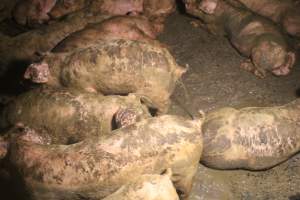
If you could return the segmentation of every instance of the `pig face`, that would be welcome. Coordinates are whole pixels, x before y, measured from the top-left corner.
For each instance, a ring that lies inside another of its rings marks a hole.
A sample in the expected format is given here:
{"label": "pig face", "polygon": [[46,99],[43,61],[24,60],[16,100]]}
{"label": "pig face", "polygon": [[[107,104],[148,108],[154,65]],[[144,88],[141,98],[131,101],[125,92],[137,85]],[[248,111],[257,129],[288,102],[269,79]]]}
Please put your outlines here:
{"label": "pig face", "polygon": [[251,58],[252,56],[252,61],[254,65],[257,69],[263,73],[265,73],[265,71],[270,71],[275,75],[279,76],[282,75],[286,75],[289,73],[295,62],[295,53],[291,52],[289,52],[280,45],[274,42],[270,41],[265,41],[260,43],[257,47],[253,48]]}

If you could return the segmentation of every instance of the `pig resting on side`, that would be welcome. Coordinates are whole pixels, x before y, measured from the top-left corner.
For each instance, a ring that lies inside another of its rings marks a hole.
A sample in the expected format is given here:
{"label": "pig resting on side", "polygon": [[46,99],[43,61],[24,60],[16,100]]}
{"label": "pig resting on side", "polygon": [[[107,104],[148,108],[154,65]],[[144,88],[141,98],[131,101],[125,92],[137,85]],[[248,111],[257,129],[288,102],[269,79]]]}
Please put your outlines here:
{"label": "pig resting on side", "polygon": [[1,113],[0,124],[1,129],[8,128],[15,125],[23,125],[28,126],[42,133],[49,134],[51,139],[51,143],[56,144],[65,144],[77,142],[91,136],[103,136],[110,133],[113,129],[119,126],[126,126],[144,118],[150,117],[146,106],[142,105],[139,98],[133,95],[125,96],[103,96],[99,94],[87,93],[51,88],[42,88],[29,91],[19,96],[5,107]]}
{"label": "pig resting on side", "polygon": [[21,25],[36,26],[34,25],[42,24],[46,22],[50,19],[48,14],[55,5],[56,4],[56,0],[20,0],[16,5],[13,11],[13,16],[16,22]]}
{"label": "pig resting on side", "polygon": [[170,102],[169,98],[173,91],[177,81],[185,71],[183,68],[179,67],[174,59],[167,49],[156,43],[151,43],[139,41],[125,40],[120,40],[98,41],[95,45],[82,49],[77,49],[71,52],[50,54],[38,63],[31,64],[26,71],[24,77],[36,83],[43,83],[52,86],[63,86],[91,92],[99,92],[105,94],[123,94],[134,93],[142,97],[145,104],[150,107],[157,109],[161,113],[166,113]]}
{"label": "pig resting on side", "polygon": [[241,67],[249,71],[262,78],[266,76],[266,71],[270,71],[275,75],[286,75],[289,73],[295,62],[295,53],[291,51],[283,35],[273,23],[244,9],[235,7],[223,0],[204,0],[200,1],[196,0],[185,0],[186,9],[188,13],[197,16],[203,20],[208,20],[208,23],[213,23],[217,26],[211,26],[217,30],[221,30],[227,36],[234,47],[243,55],[251,59],[242,64]]}
{"label": "pig resting on side", "polygon": [[133,182],[126,184],[112,194],[103,199],[104,200],[140,200],[179,200],[179,198],[173,185],[168,175],[142,175],[140,178]]}
{"label": "pig resting on side", "polygon": [[90,138],[78,143],[70,145],[50,145],[44,144],[39,140],[30,138],[39,138],[35,136],[23,138],[19,135],[16,139],[10,141],[9,148],[8,160],[12,163],[23,178],[27,189],[34,199],[72,200],[80,198],[83,199],[101,199],[111,194],[127,183],[138,179],[144,174],[163,174],[166,170],[171,169],[172,173],[171,179],[175,187],[179,192],[182,199],[186,199],[191,189],[193,178],[197,169],[202,150],[201,121],[197,120],[187,120],[181,117],[165,115],[159,117],[151,118],[141,121],[130,126],[113,131],[111,135],[105,139]]}
{"label": "pig resting on side", "polygon": [[140,16],[116,16],[108,19],[100,23],[90,25],[86,27],[82,30],[74,33],[67,37],[54,48],[52,52],[65,52],[73,50],[77,48],[82,48],[87,47],[94,44],[98,40],[126,39],[134,40],[149,41],[156,38],[157,33],[154,27],[147,18]]}
{"label": "pig resting on side", "polygon": [[296,153],[300,151],[300,101],[299,99],[282,106],[268,107],[251,107],[239,109],[229,108],[220,109],[210,113],[206,116],[202,126],[203,140],[203,153],[201,158],[201,162],[209,167],[220,169],[237,169],[262,170],[270,168],[288,159]]}
{"label": "pig resting on side", "polygon": [[254,12],[262,16],[266,17],[270,19],[276,23],[280,24],[285,31],[291,35],[300,38],[300,6],[299,2],[298,2],[294,0],[258,0],[260,1],[254,0],[229,0],[229,2],[234,3],[234,1],[238,1],[239,2],[244,6]]}

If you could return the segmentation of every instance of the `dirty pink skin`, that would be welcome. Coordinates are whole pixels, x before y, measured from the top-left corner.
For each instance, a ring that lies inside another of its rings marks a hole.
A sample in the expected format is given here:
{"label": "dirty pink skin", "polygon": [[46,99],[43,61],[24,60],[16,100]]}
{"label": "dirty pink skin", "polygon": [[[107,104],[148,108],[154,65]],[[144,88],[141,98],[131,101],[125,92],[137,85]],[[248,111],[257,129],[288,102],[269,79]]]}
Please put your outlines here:
{"label": "dirty pink skin", "polygon": [[[213,24],[217,25],[219,30],[227,36],[234,47],[243,55],[249,58],[247,61],[241,64],[241,68],[242,68],[253,73],[260,78],[265,78],[267,70],[271,72],[275,75],[280,76],[286,75],[289,73],[295,62],[295,53],[291,51],[286,41],[284,36],[276,26],[264,18],[257,15],[253,15],[250,11],[233,6],[225,1],[217,0],[204,0],[200,1],[196,0],[185,0],[186,9],[188,13],[197,16],[209,25]],[[247,19],[246,22],[242,19]]]}
{"label": "dirty pink skin", "polygon": [[288,33],[293,36],[300,37],[300,6],[299,1],[289,0],[235,0],[229,0],[232,1],[237,1],[252,11],[262,16],[266,17],[270,19],[276,23],[280,24],[284,30]]}
{"label": "dirty pink skin", "polygon": [[99,12],[104,14],[115,15],[136,15],[143,12],[143,0],[94,0],[96,1],[92,1],[90,6],[91,11],[95,12]]}
{"label": "dirty pink skin", "polygon": [[126,39],[144,41],[151,41],[157,37],[158,33],[154,26],[150,22],[147,18],[140,16],[116,16],[118,17],[113,17],[102,22],[97,24],[93,24],[80,31],[74,33],[69,36],[54,48],[53,52],[65,52],[70,51],[77,48],[83,48],[94,44],[98,40]]}
{"label": "dirty pink skin", "polygon": [[49,67],[47,63],[34,63],[30,65],[29,66],[26,70],[24,74],[24,78],[27,79],[34,80],[35,83],[46,83],[50,74]]}
{"label": "dirty pink skin", "polygon": [[50,19],[48,14],[55,5],[56,4],[56,0],[22,0],[24,1],[19,1],[19,2],[16,6],[14,12],[13,10],[13,15],[16,22],[22,25],[26,25],[33,26],[37,24],[41,24],[46,22]]}
{"label": "dirty pink skin", "polygon": [[49,14],[53,19],[57,19],[71,13],[82,9],[87,6],[86,3],[88,1],[84,0],[57,0],[56,4],[55,5],[52,10],[51,10]]}

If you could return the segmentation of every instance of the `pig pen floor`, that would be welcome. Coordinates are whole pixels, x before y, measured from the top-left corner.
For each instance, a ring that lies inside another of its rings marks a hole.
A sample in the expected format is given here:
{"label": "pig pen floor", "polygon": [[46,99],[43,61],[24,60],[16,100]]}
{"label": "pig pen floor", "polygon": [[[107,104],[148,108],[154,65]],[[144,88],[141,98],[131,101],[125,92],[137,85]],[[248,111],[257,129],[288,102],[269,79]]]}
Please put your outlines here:
{"label": "pig pen floor", "polygon": [[[275,77],[271,75],[264,79],[259,79],[251,74],[240,69],[239,65],[243,59],[231,46],[226,38],[214,36],[199,28],[196,28],[189,23],[195,19],[177,13],[168,18],[165,32],[160,36],[159,40],[167,44],[178,62],[182,66],[188,66],[189,70],[183,77],[181,81],[178,85],[172,98],[173,102],[169,113],[177,114],[189,117],[198,115],[198,110],[206,111],[227,106],[239,107],[252,106],[268,106],[284,104],[296,98],[300,95],[300,62],[296,65],[291,74],[285,77]],[[253,172],[241,170],[223,171],[210,169],[200,164],[190,200],[231,200],[235,199],[250,200],[289,200],[293,200],[300,199],[300,153],[286,162],[269,170],[258,172]]]}

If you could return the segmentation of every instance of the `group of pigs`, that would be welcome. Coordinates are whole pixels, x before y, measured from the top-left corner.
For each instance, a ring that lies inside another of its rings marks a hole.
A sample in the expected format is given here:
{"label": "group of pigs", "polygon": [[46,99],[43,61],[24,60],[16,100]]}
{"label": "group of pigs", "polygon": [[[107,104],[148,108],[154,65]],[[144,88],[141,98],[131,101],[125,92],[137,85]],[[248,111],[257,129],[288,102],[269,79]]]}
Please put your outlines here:
{"label": "group of pigs", "polygon": [[[186,70],[178,65],[165,45],[155,39],[163,30],[165,18],[176,9],[176,0],[17,0],[14,5],[9,1],[4,5],[0,20],[6,15],[10,15],[19,24],[33,29],[13,37],[2,34],[0,46],[1,65],[0,76],[4,76],[14,67],[21,68],[23,78],[35,88],[24,92],[6,104],[0,113],[0,127],[3,133],[0,138],[0,153],[1,165],[10,171],[11,177],[21,177],[30,199],[73,200],[79,199],[104,200],[134,199],[149,200],[175,200],[188,198],[199,162],[214,169],[235,169],[262,170],[270,168],[286,160],[300,150],[300,99],[279,107],[254,107],[239,109],[223,108],[191,120],[179,116],[167,115],[171,95],[178,81]],[[243,54],[252,60],[242,65],[262,78],[268,70],[277,75],[286,75],[295,62],[295,54],[289,49],[284,35],[274,23],[253,13],[257,12],[281,24],[285,31],[295,37],[299,36],[298,21],[294,22],[297,14],[290,12],[287,17],[283,12],[276,17],[268,15],[268,9],[256,9],[256,6],[264,6],[277,11],[281,8],[290,9],[295,7],[276,0],[255,1],[245,0],[183,0],[187,12],[200,18],[208,29],[228,36],[233,45]]]}

